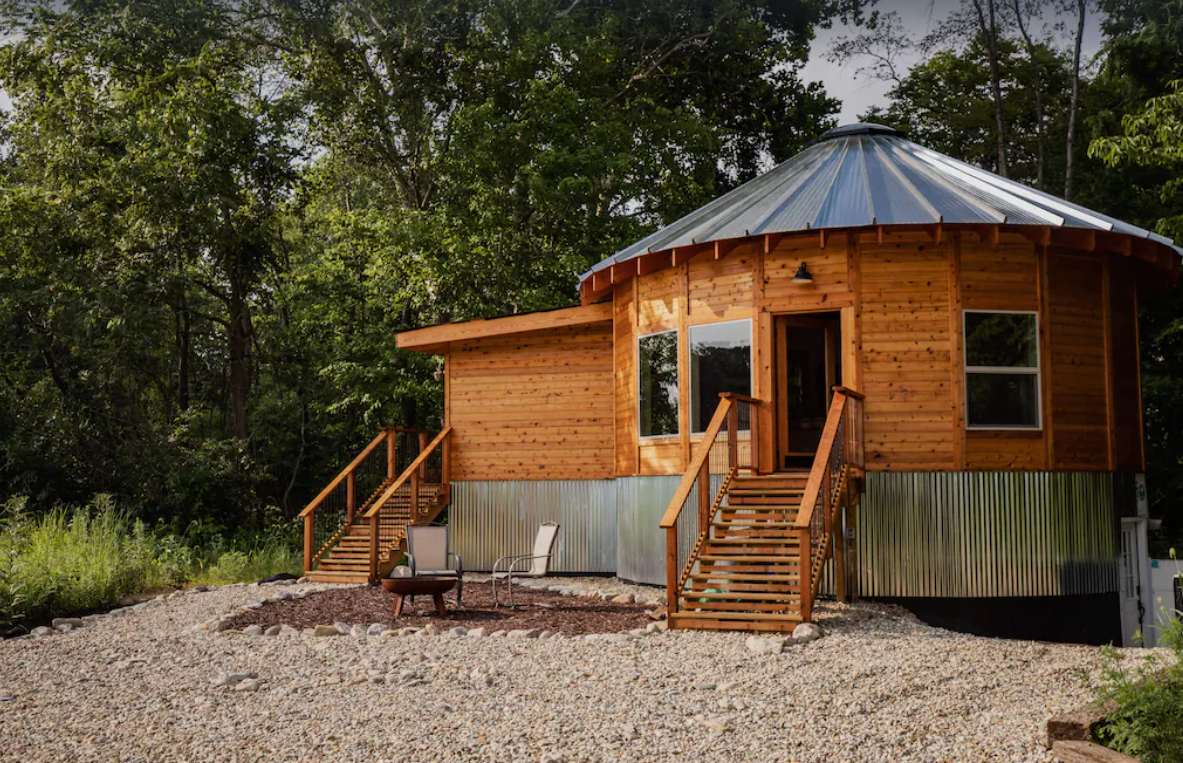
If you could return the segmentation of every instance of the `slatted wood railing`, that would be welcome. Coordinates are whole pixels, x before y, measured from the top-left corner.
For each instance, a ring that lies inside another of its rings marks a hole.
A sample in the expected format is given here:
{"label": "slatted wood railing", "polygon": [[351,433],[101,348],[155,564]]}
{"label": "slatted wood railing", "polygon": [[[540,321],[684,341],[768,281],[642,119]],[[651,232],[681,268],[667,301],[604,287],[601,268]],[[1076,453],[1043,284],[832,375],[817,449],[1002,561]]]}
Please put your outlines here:
{"label": "slatted wood railing", "polygon": [[446,427],[427,442],[426,436],[422,437],[418,454],[407,466],[377,497],[363,515],[369,526],[369,576],[372,581],[379,577],[382,560],[404,541],[406,524],[431,521],[450,500],[450,443],[451,427]]}
{"label": "slatted wood railing", "polygon": [[[747,396],[733,393],[721,393],[720,402],[692,456],[688,467],[660,523],[666,535],[667,604],[669,612],[677,612],[678,595],[692,571],[697,554],[709,537],[712,519],[726,496],[729,483],[740,472],[755,472],[759,463],[758,408],[760,401]],[[712,490],[712,481],[718,482],[718,487]]]}
{"label": "slatted wood railing", "polygon": [[[835,554],[835,581],[839,600],[847,598],[846,584],[847,568],[842,517],[858,498],[856,480],[861,479],[864,464],[863,441],[863,394],[845,387],[835,387],[832,401],[812,468],[803,495],[796,521],[803,557],[801,566],[802,574],[809,574],[808,584],[802,586],[801,614],[803,620],[811,620],[813,603],[817,595],[825,563],[833,546]],[[836,533],[840,541],[834,544]]]}
{"label": "slatted wood railing", "polygon": [[436,432],[405,428],[385,428],[297,515],[304,521],[304,570],[310,572],[332,548],[388,493],[390,488],[406,470],[407,465],[418,457]]}

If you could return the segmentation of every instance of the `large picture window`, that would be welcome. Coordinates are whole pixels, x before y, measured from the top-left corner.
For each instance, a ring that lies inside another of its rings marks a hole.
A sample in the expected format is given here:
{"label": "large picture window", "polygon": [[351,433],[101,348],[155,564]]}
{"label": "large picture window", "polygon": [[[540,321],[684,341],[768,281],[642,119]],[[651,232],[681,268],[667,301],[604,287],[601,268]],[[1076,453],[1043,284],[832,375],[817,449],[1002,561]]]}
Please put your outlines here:
{"label": "large picture window", "polygon": [[690,361],[690,406],[691,432],[697,434],[705,430],[718,405],[720,392],[729,392],[751,395],[751,320],[742,320],[689,327]]}
{"label": "large picture window", "polygon": [[639,436],[644,437],[679,435],[678,348],[678,336],[676,330],[659,333],[641,336],[638,342],[639,405]]}
{"label": "large picture window", "polygon": [[994,312],[964,311],[966,392],[966,421],[969,428],[1000,429],[1039,429],[1041,425],[1038,328],[1037,314],[1032,312]]}

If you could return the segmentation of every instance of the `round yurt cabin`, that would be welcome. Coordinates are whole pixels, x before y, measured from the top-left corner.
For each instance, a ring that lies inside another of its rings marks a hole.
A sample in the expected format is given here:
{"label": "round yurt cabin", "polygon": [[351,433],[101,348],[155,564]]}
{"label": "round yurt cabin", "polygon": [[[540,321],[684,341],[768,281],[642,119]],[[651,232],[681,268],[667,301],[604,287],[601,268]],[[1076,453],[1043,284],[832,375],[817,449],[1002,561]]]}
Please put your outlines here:
{"label": "round yurt cabin", "polygon": [[810,618],[816,596],[860,597],[900,602],[931,623],[987,634],[1088,642],[1127,641],[1141,625],[1146,513],[1138,325],[1139,298],[1177,281],[1180,251],[1167,239],[931,151],[880,125],[856,124],[831,130],[790,160],[603,261],[580,279],[581,307],[426,328],[398,335],[401,348],[444,355],[448,506],[454,545],[470,569],[488,569],[499,555],[527,552],[538,524],[557,521],[562,528],[551,572],[605,573],[669,588],[671,626],[781,631]]}

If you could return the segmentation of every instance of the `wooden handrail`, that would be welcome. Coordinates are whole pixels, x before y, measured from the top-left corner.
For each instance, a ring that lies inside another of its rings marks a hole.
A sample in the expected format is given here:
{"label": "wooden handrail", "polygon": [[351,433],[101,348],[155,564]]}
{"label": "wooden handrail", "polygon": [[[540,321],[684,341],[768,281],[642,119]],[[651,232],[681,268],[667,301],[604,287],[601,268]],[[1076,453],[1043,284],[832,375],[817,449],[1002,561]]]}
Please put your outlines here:
{"label": "wooden handrail", "polygon": [[718,397],[734,401],[742,401],[758,405],[761,401],[753,397],[739,393],[727,392],[720,392]]}
{"label": "wooden handrail", "polygon": [[376,447],[385,441],[388,436],[388,430],[384,430],[376,436],[364,450],[332,481],[298,514],[296,518],[304,518],[314,511],[324,499],[338,487],[370,454]]}
{"label": "wooden handrail", "polygon": [[831,388],[833,392],[842,394],[859,401],[865,400],[865,394],[850,388],[843,386],[835,386]]}
{"label": "wooden handrail", "polygon": [[715,441],[727,418],[728,412],[734,403],[727,393],[720,394],[722,400],[715,412],[697,448],[659,525],[663,530],[674,527],[682,508],[699,477],[699,473],[708,458]]}
{"label": "wooden handrail", "polygon": [[377,515],[381,508],[419,469],[426,461],[431,452],[437,448],[453,429],[449,426],[441,430],[426,448],[422,449],[414,461],[404,469],[403,473],[387,488],[380,497],[373,501],[368,511],[364,514],[364,518],[368,519]]}
{"label": "wooden handrail", "polygon": [[810,527],[816,505],[830,462],[830,454],[833,449],[838,429],[844,412],[847,396],[836,389],[828,414],[817,451],[803,495],[796,523],[797,529],[806,529]]}

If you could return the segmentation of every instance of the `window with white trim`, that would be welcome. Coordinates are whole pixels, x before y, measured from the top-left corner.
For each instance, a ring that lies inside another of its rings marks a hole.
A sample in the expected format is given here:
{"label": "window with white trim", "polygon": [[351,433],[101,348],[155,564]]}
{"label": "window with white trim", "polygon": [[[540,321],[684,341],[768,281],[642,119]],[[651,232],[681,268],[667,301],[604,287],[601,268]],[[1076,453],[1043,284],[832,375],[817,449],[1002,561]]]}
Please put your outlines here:
{"label": "window with white trim", "polygon": [[964,331],[966,422],[968,429],[1040,429],[1041,421],[1038,317],[1036,312],[1012,311],[968,311],[964,312]]}
{"label": "window with white trim", "polygon": [[676,329],[642,336],[638,340],[638,401],[639,437],[677,436],[680,432],[679,423],[678,334]]}
{"label": "window with white trim", "polygon": [[719,403],[719,394],[726,391],[750,396],[752,385],[751,341],[751,320],[744,320],[689,326],[690,364],[690,406],[691,432],[697,434],[705,430]]}

